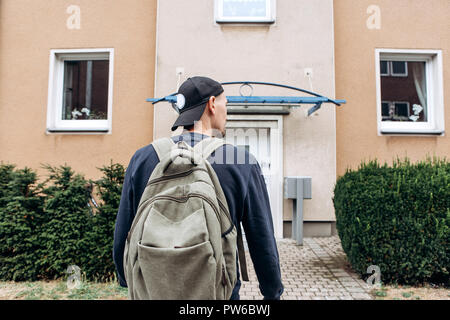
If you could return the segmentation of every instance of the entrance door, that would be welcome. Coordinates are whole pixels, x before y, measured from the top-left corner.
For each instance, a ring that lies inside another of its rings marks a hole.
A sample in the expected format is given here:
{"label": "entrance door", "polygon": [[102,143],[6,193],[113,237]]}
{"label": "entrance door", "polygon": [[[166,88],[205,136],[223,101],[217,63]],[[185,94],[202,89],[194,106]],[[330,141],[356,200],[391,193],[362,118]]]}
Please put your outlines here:
{"label": "entrance door", "polygon": [[282,116],[252,115],[229,115],[227,120],[225,140],[239,148],[246,148],[257,160],[261,168],[265,181],[269,197],[274,227],[275,235],[278,238],[282,238],[282,227],[283,223],[282,218],[282,151]]}

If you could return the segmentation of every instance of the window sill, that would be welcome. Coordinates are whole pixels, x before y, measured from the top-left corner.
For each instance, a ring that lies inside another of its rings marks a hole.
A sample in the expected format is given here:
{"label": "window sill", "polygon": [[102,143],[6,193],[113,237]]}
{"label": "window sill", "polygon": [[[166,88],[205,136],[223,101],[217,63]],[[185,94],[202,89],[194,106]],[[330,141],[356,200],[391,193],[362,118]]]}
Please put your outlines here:
{"label": "window sill", "polygon": [[273,20],[262,20],[256,21],[258,20],[253,21],[239,20],[216,20],[214,21],[218,24],[236,24],[249,25],[253,24],[257,25],[268,24],[273,24],[276,22],[274,18]]}
{"label": "window sill", "polygon": [[57,134],[68,134],[85,135],[83,134],[90,135],[99,135],[110,134],[112,130],[108,129],[83,129],[79,128],[75,129],[49,129],[49,127],[46,131],[47,136],[48,135]]}
{"label": "window sill", "polygon": [[404,131],[386,130],[382,130],[379,133],[380,136],[444,136],[445,132],[445,131],[441,130],[437,130],[417,131]]}

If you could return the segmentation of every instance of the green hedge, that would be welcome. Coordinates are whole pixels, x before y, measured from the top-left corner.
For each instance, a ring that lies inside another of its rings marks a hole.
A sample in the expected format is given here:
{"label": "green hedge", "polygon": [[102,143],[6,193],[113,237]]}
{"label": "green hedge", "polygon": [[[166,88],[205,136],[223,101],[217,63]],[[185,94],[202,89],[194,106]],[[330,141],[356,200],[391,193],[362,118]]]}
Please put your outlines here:
{"label": "green hedge", "polygon": [[[1,163],[0,171],[0,279],[20,281],[24,280],[54,279],[66,276],[66,271],[69,265],[78,265],[86,279],[104,281],[115,279],[115,268],[112,258],[112,247],[115,221],[120,199],[125,170],[121,164],[112,164],[99,168],[104,176],[97,181],[87,180],[81,175],[74,172],[66,165],[58,167],[44,166],[49,172],[48,179],[37,185],[37,174],[29,168],[15,170],[15,166]],[[91,200],[92,193],[98,204],[98,209]]]}
{"label": "green hedge", "polygon": [[35,280],[39,277],[39,273],[36,263],[39,263],[39,254],[42,248],[39,235],[41,227],[45,220],[45,216],[43,212],[43,198],[37,194],[36,189],[32,187],[36,182],[36,174],[27,168],[14,171],[14,166],[10,165],[0,166],[0,233],[1,237],[0,246],[0,278],[6,280]]}
{"label": "green hedge", "polygon": [[380,268],[382,283],[421,284],[428,282],[449,285],[450,251],[450,163],[445,160],[428,158],[413,165],[407,158],[403,160],[396,159],[391,168],[385,163],[382,167],[377,160],[361,163],[357,171],[348,170],[336,182],[333,200],[336,216],[336,226],[343,248],[353,269],[364,278],[368,277],[367,268],[373,264]]}

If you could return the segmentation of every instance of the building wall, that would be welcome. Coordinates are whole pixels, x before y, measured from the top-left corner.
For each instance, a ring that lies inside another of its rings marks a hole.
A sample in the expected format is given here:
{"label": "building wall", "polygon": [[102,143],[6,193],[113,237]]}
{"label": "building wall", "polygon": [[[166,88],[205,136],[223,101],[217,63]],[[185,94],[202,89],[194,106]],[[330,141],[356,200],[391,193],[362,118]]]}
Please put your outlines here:
{"label": "building wall", "polygon": [[[283,176],[312,176],[312,199],[304,201],[305,222],[327,222],[335,220],[331,197],[337,175],[342,175],[347,167],[356,168],[362,159],[376,158],[390,162],[397,156],[409,156],[413,161],[423,159],[427,155],[450,156],[450,141],[447,134],[443,136],[379,136],[377,132],[374,48],[442,49],[444,65],[443,73],[444,83],[445,127],[449,128],[449,111],[450,74],[448,65],[450,44],[450,3],[446,0],[425,1],[421,0],[378,1],[358,0],[321,1],[293,0],[277,1],[276,23],[271,25],[219,25],[214,22],[214,1],[101,0],[89,1],[48,0],[44,1],[20,0],[1,0],[0,5],[0,161],[31,167],[44,174],[39,165],[46,163],[57,165],[66,163],[90,178],[97,178],[101,173],[95,168],[107,164],[112,160],[126,165],[135,150],[162,136],[173,135],[169,128],[177,116],[168,104],[151,105],[144,99],[174,93],[178,84],[189,76],[206,75],[221,81],[248,80],[281,83],[313,90],[327,96],[347,100],[347,104],[337,108],[332,104],[323,105],[315,117],[306,118],[304,113],[308,106],[296,109],[283,119]],[[108,134],[48,134],[46,129],[50,49],[115,48],[112,117],[112,132]],[[70,30],[65,26],[69,15],[65,9],[74,3],[81,8],[81,30]],[[369,5],[378,5],[381,10],[381,30],[369,30],[366,25]],[[280,89],[271,88],[264,90],[256,89],[254,95],[292,95],[296,93]],[[283,200],[284,221],[291,220],[292,201]],[[312,88],[304,74],[305,68],[313,68]],[[176,67],[184,68],[184,74],[178,80]]]}
{"label": "building wall", "polygon": [[[173,0],[158,2],[158,11],[157,62],[155,96],[159,97],[176,92],[178,79],[176,73],[177,67],[183,67],[185,72],[179,82],[183,81],[189,76],[202,75],[211,77],[221,82],[230,81],[258,81],[280,83],[303,88],[311,89],[308,79],[304,75],[305,68],[313,68],[312,84],[315,91],[327,96],[334,97],[333,0],[312,1],[306,0],[291,0],[277,1],[276,23],[272,25],[217,25],[214,20],[214,1],[198,0],[193,1]],[[305,201],[305,213],[304,217],[306,221],[335,221],[332,200],[332,192],[336,177],[336,165],[335,106],[327,104],[314,116],[306,118],[304,112],[309,106],[292,111],[289,116],[284,116],[283,140],[284,160],[284,171],[278,174],[285,176],[312,176],[312,200]],[[168,103],[155,104],[154,138],[173,135],[170,129],[177,116]],[[296,95],[295,92],[272,88],[262,89],[255,88],[254,95]],[[284,220],[289,221],[292,216],[292,201],[284,200]],[[233,90],[226,87],[226,95]],[[174,133],[179,135],[181,127]]]}
{"label": "building wall", "polygon": [[[101,177],[101,172],[95,168],[114,162],[127,165],[135,150],[151,142],[153,138],[153,110],[144,99],[153,95],[154,83],[156,23],[156,0],[79,0],[75,1],[59,0],[1,0],[0,5],[0,161],[14,163],[20,168],[27,166],[38,170],[39,175],[47,173],[39,167],[43,163],[54,165],[68,164],[77,172],[83,173],[90,178]],[[49,54],[51,49],[69,49],[71,48],[114,48],[114,73],[112,115],[112,130],[110,134],[46,134],[49,65]],[[66,11],[69,6],[74,4],[80,7],[81,29],[70,29],[65,26],[70,15]]]}
{"label": "building wall", "polygon": [[[413,161],[424,160],[426,156],[450,157],[450,139],[447,133],[442,136],[399,136],[387,135],[379,136],[377,132],[377,122],[375,52],[375,48],[410,49],[427,49],[442,50],[443,64],[445,129],[449,131],[450,125],[450,52],[450,2],[446,0],[400,0],[396,1],[386,0],[339,0],[334,2],[336,78],[336,95],[340,98],[347,99],[347,104],[337,110],[337,176],[343,175],[347,167],[356,169],[361,161],[376,158],[389,164],[397,157],[408,157]],[[381,20],[380,29],[369,29],[366,24],[371,14],[366,12],[370,5],[377,5],[381,11]]]}

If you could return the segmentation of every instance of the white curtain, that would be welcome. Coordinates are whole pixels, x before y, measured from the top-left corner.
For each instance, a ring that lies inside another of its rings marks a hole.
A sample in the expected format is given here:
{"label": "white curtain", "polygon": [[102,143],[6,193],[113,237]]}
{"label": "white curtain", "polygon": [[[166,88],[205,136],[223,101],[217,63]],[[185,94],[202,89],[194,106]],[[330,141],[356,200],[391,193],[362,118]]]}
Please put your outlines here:
{"label": "white curtain", "polygon": [[420,103],[424,110],[423,109],[425,119],[427,119],[427,95],[425,66],[425,62],[415,62],[410,64],[412,64],[412,66],[413,76],[416,89],[419,99]]}

